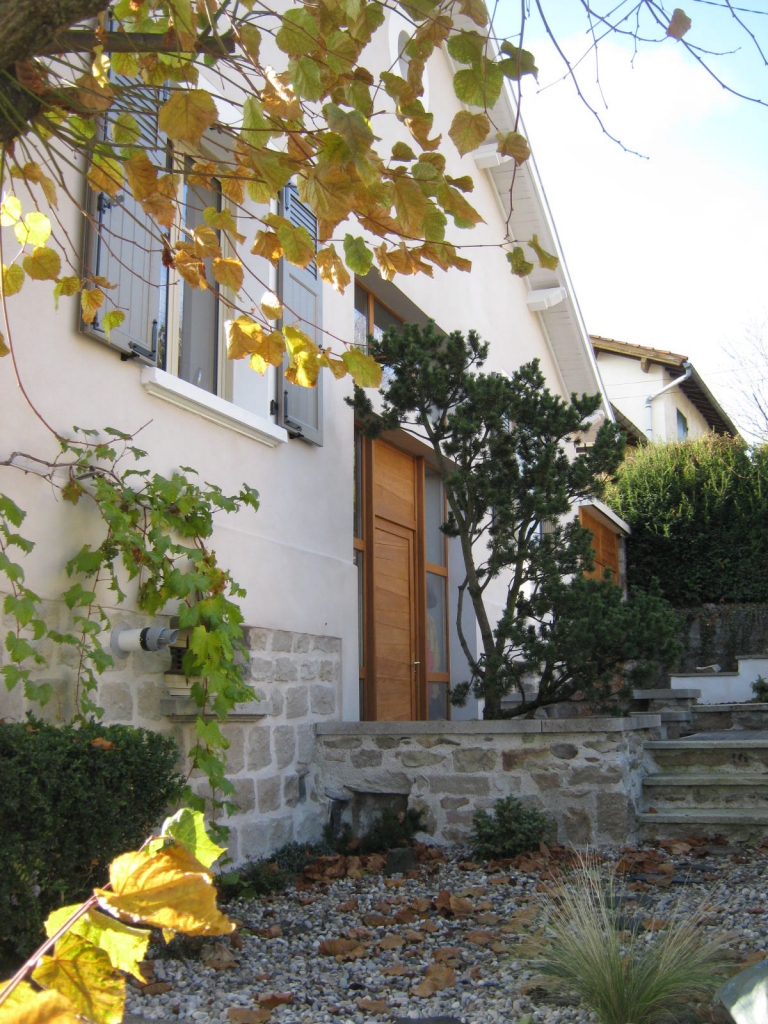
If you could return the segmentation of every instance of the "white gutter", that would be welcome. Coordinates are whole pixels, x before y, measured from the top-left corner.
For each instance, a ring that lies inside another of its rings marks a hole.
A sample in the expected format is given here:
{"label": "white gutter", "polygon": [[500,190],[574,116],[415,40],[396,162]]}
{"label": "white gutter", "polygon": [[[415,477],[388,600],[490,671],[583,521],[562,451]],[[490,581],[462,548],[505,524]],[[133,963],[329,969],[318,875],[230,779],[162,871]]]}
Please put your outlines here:
{"label": "white gutter", "polygon": [[652,425],[652,414],[651,405],[652,401],[681,384],[690,378],[693,370],[692,365],[687,359],[681,364],[685,369],[685,373],[655,393],[647,397],[645,401],[646,413],[646,434],[649,441],[652,441],[653,430]]}

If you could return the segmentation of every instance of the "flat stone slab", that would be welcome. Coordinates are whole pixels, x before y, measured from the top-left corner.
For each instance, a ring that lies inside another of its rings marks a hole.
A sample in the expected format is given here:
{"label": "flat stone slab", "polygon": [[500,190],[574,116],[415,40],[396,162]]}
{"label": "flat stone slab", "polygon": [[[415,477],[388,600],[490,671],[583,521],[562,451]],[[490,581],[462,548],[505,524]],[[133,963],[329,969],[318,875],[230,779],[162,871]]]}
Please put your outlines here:
{"label": "flat stone slab", "polygon": [[396,1018],[393,1024],[460,1024],[460,1018],[447,1016],[439,1016],[441,1017],[414,1018],[410,1017],[402,1018]]}
{"label": "flat stone slab", "polygon": [[768,827],[768,809],[738,808],[731,809],[676,807],[670,810],[659,810],[654,813],[644,812],[637,815],[638,820],[645,824],[664,823],[714,825],[763,825]]}
{"label": "flat stone slab", "polygon": [[314,725],[317,736],[374,736],[511,735],[523,733],[585,733],[628,732],[660,727],[661,719],[659,713],[639,713],[629,717],[590,717],[563,719],[539,719],[472,721],[359,722],[319,722]]}
{"label": "flat stone slab", "polygon": [[633,698],[639,700],[665,700],[670,699],[674,700],[685,699],[694,700],[701,697],[701,690],[692,688],[653,688],[649,689],[633,689]]}
{"label": "flat stone slab", "polygon": [[646,776],[643,780],[643,787],[668,786],[678,786],[682,787],[699,786],[713,786],[724,785],[732,787],[739,787],[760,788],[768,786],[768,774],[753,772],[733,772],[694,773],[684,772],[673,774],[658,773]]}
{"label": "flat stone slab", "polygon": [[733,977],[719,990],[717,997],[730,1014],[736,1024],[764,1024],[768,1019],[768,959],[750,966]]}

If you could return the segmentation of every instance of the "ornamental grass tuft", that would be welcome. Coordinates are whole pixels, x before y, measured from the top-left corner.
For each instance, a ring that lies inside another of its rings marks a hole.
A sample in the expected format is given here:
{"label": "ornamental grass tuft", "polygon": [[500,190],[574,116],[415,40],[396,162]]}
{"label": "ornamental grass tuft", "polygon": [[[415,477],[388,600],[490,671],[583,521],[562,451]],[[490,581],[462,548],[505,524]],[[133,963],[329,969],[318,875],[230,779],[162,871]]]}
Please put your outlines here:
{"label": "ornamental grass tuft", "polygon": [[735,964],[723,938],[705,933],[702,927],[707,914],[702,903],[690,913],[678,904],[662,930],[646,932],[638,925],[622,931],[625,922],[615,908],[617,904],[614,876],[606,880],[599,867],[582,860],[574,876],[558,885],[543,898],[549,919],[546,934],[531,952],[534,966],[546,980],[577,994],[596,1013],[600,1024],[661,1024],[690,1018],[696,1003],[710,998],[723,978],[731,972]]}

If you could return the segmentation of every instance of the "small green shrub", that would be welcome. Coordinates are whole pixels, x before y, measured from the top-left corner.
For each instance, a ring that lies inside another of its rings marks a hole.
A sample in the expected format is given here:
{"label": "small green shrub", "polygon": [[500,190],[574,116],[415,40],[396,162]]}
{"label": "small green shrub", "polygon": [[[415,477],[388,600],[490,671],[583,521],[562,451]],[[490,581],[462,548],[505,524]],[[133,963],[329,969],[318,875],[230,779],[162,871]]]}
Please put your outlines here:
{"label": "small green shrub", "polygon": [[250,899],[283,891],[294,882],[305,866],[314,862],[317,858],[334,852],[332,846],[325,842],[315,844],[291,842],[282,847],[269,857],[247,862],[236,869],[219,876],[216,883],[224,901],[236,898]]}
{"label": "small green shrub", "polygon": [[617,903],[613,875],[605,881],[598,867],[582,863],[571,881],[562,882],[542,900],[549,919],[545,937],[531,951],[532,966],[544,976],[570,992],[576,992],[595,1013],[600,1024],[654,1024],[685,1019],[696,1002],[710,997],[734,964],[725,935],[709,935],[701,928],[712,907],[706,899],[693,913],[675,909],[662,930],[651,936],[639,929],[623,930],[614,907]]}
{"label": "small green shrub", "polygon": [[359,853],[365,854],[383,852],[399,847],[410,846],[416,833],[423,830],[424,824],[422,811],[409,807],[406,811],[398,813],[390,809],[385,809],[374,819],[368,832],[361,837],[359,847]]}
{"label": "small green shrub", "polygon": [[10,959],[27,955],[40,943],[42,922],[54,907],[79,901],[106,880],[108,863],[121,852],[139,847],[180,793],[185,782],[175,769],[180,753],[172,738],[128,726],[87,723],[77,727],[56,727],[30,717],[23,723],[0,723],[0,956]]}
{"label": "small green shrub", "polygon": [[752,690],[754,695],[753,702],[768,702],[768,682],[759,674],[757,678],[751,685]]}
{"label": "small green shrub", "polygon": [[472,830],[470,842],[473,856],[479,859],[507,858],[536,849],[550,828],[549,820],[534,807],[523,803],[512,795],[495,801],[492,815],[484,810],[477,810],[473,817]]}

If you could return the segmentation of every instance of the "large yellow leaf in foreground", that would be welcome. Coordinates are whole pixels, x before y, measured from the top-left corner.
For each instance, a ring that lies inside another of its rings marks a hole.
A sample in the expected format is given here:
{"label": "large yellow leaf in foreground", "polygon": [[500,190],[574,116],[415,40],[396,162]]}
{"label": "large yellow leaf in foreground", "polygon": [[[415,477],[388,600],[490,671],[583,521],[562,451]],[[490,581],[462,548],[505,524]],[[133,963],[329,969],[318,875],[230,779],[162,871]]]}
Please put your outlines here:
{"label": "large yellow leaf in foreground", "polygon": [[33,979],[44,987],[58,991],[69,1001],[78,1013],[99,1024],[121,1024],[125,997],[125,979],[115,972],[108,954],[83,937],[70,932],[63,935],[56,944],[53,956],[44,956],[32,975]]}
{"label": "large yellow leaf in foreground", "polygon": [[127,853],[115,859],[110,866],[111,891],[96,889],[96,894],[102,907],[136,924],[146,924],[194,935],[219,935],[231,933],[235,927],[216,907],[216,893],[211,876],[200,863],[184,848],[174,844],[154,853],[143,851]]}
{"label": "large yellow leaf in foreground", "polygon": [[56,991],[36,992],[28,982],[21,982],[8,999],[0,1008],[0,1024],[81,1024],[72,1006],[66,998]]}

